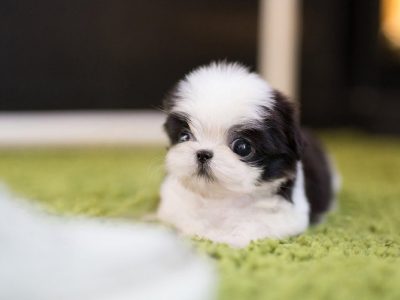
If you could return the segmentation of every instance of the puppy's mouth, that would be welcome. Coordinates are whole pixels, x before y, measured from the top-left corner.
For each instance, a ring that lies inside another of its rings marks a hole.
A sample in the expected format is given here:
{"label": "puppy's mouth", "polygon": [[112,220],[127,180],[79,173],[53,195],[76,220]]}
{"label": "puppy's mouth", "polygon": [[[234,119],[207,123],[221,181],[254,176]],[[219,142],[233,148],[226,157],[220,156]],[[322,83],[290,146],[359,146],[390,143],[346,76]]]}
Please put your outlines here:
{"label": "puppy's mouth", "polygon": [[212,171],[208,163],[199,163],[198,166],[196,173],[196,176],[203,178],[210,182],[215,180],[215,178],[212,173]]}

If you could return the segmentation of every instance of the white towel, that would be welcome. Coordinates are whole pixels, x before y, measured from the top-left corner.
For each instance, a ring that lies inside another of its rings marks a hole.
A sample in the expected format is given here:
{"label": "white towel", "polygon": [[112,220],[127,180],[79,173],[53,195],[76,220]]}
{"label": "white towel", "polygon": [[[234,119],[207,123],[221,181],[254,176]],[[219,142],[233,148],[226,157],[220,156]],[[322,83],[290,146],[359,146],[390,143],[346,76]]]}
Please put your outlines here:
{"label": "white towel", "polygon": [[14,197],[3,190],[0,194],[0,299],[25,300],[87,300],[194,299],[213,299],[215,295],[216,279],[214,269],[208,260],[193,253],[189,246],[165,229],[147,225],[135,224],[99,219],[68,218],[51,216]]}

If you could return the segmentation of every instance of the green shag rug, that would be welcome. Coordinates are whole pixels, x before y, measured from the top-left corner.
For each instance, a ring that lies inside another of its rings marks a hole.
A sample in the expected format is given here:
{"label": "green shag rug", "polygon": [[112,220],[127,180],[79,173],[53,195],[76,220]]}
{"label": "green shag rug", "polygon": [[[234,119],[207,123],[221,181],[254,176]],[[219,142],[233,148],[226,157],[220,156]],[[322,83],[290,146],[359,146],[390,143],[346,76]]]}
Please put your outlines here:
{"label": "green shag rug", "polygon": [[[238,250],[206,241],[194,241],[197,248],[214,259],[220,269],[220,299],[381,299],[400,299],[400,139],[374,137],[352,132],[330,132],[322,135],[327,147],[334,156],[343,178],[343,186],[337,210],[331,214],[325,223],[309,230],[306,234],[281,241],[271,240],[254,242],[245,249]],[[163,176],[162,162],[165,153],[164,149],[132,148],[20,150],[0,150],[0,179],[13,191],[25,197],[42,202],[52,211],[57,213],[115,217],[133,219],[156,209],[158,198],[158,189]]]}

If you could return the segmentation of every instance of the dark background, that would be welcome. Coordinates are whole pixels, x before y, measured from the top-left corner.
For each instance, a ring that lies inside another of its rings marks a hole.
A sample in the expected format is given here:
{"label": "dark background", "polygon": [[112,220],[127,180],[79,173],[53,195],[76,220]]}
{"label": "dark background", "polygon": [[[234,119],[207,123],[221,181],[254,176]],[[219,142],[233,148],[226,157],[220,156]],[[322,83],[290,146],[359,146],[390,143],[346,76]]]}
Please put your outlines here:
{"label": "dark background", "polygon": [[7,110],[99,109],[151,108],[158,106],[164,93],[187,72],[198,65],[219,59],[237,60],[255,68],[256,63],[257,1],[211,1],[185,0],[179,1],[149,0],[116,0],[110,1],[86,0],[61,0],[21,1],[17,4],[12,0],[1,0],[0,5],[1,16],[0,41],[6,40],[0,51],[1,102],[0,109]]}
{"label": "dark background", "polygon": [[[173,83],[194,67],[211,61],[224,59],[243,62],[255,70],[257,53],[258,1],[226,0],[177,0],[173,1],[153,0],[117,0],[113,1],[81,0],[49,0],[31,1],[1,0],[0,5],[0,110],[13,111],[29,110],[124,109],[158,108],[162,97]],[[299,95],[304,123],[313,127],[356,127],[375,132],[400,133],[400,54],[392,51],[379,32],[380,1],[342,0],[304,0],[301,9],[303,22],[301,36]]]}
{"label": "dark background", "polygon": [[304,0],[302,10],[303,24],[300,81],[300,95],[304,122],[313,127],[339,127],[349,126],[361,128],[368,131],[400,134],[400,51],[393,50],[380,32],[380,17],[381,1],[375,0],[340,0],[330,1]]}

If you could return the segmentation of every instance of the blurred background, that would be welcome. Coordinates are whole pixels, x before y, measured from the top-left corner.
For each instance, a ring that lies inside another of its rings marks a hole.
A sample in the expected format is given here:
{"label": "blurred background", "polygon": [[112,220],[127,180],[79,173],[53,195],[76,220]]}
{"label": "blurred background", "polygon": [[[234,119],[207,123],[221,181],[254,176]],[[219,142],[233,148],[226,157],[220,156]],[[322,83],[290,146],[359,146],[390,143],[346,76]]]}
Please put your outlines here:
{"label": "blurred background", "polygon": [[[81,141],[122,141],[127,138],[157,141],[163,138],[159,131],[162,121],[159,111],[163,96],[175,82],[194,67],[215,60],[239,61],[258,71],[274,85],[301,103],[303,124],[315,128],[327,128],[350,127],[376,133],[400,134],[400,0],[333,0],[329,1],[307,0],[221,0],[217,1],[177,0],[126,0],[104,1],[100,0],[24,1],[2,0],[0,6],[0,140],[11,143],[28,142],[40,139],[72,141],[74,137],[81,136]],[[147,133],[135,129],[151,126]]]}

